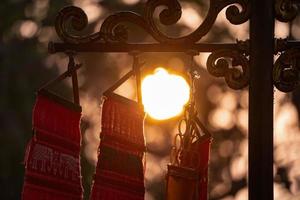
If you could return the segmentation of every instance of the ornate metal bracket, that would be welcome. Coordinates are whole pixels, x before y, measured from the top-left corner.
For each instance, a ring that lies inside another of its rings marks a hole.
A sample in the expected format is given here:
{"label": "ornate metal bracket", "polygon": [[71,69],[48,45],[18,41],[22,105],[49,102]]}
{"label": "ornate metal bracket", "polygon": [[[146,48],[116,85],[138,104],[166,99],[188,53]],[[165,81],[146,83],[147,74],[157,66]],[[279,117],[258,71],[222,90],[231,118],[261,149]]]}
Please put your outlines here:
{"label": "ornate metal bracket", "polygon": [[[226,11],[226,18],[233,24],[240,24],[245,22],[249,19],[250,11],[249,0],[210,0],[210,5],[207,16],[199,27],[193,32],[188,35],[176,38],[170,37],[161,32],[157,26],[154,15],[155,9],[161,6],[165,7],[159,15],[159,22],[165,25],[174,25],[181,17],[182,13],[180,3],[176,0],[149,0],[146,4],[143,16],[132,12],[120,12],[112,15],[105,19],[101,27],[99,32],[86,36],[79,36],[74,34],[71,29],[78,31],[83,30],[88,24],[88,20],[86,14],[79,8],[72,6],[66,7],[60,11],[56,19],[55,27],[58,35],[65,43],[80,44],[98,41],[109,42],[120,42],[122,43],[127,42],[128,36],[128,31],[124,24],[126,22],[132,23],[142,28],[158,42],[166,44],[191,44],[199,41],[204,36],[207,34],[213,25],[220,11],[226,7],[229,6]],[[241,6],[241,10],[237,7],[236,3]]]}
{"label": "ornate metal bracket", "polygon": [[298,14],[300,9],[299,2],[296,1],[298,0],[276,0],[275,5],[275,11],[276,17],[279,21],[286,22],[292,21],[297,15]]}
{"label": "ornate metal bracket", "polygon": [[300,50],[298,49],[289,49],[282,54],[276,62],[274,67],[273,74],[273,78],[275,86],[281,91],[286,92],[290,92],[294,90],[297,85],[298,87],[300,80]]}
{"label": "ornate metal bracket", "polygon": [[[290,92],[294,90],[297,85],[298,87],[300,80],[300,68],[299,64],[300,60],[300,41],[289,41],[285,39],[277,39],[275,45],[275,54],[280,53],[280,57],[276,60],[273,71],[273,76],[274,86],[281,91],[286,92]],[[276,18],[280,21],[285,22],[289,22],[295,19],[300,10],[300,5],[299,1],[295,0],[276,0],[275,7]]]}
{"label": "ornate metal bracket", "polygon": [[277,46],[276,52],[282,52],[278,59],[276,60],[273,71],[273,78],[274,84],[278,90],[285,92],[290,92],[294,90],[299,84],[300,80],[300,42],[294,41],[293,42],[286,40],[277,40],[276,45],[277,43],[276,48]]}
{"label": "ornate metal bracket", "polygon": [[207,64],[207,68],[209,73],[217,77],[224,77],[226,82],[230,88],[235,89],[241,89],[245,87],[249,84],[249,64],[248,57],[240,52],[236,51],[226,50],[219,50],[214,52],[208,57]]}
{"label": "ornate metal bracket", "polygon": [[[66,7],[61,10],[57,16],[55,26],[57,34],[64,43],[49,43],[49,51],[52,53],[73,50],[79,52],[129,52],[133,51],[148,52],[186,52],[190,50],[201,52],[212,52],[208,62],[208,71],[213,75],[218,77],[223,76],[230,87],[234,89],[240,89],[248,84],[249,75],[248,56],[247,58],[248,47],[248,43],[239,42],[230,44],[212,44],[198,43],[211,29],[220,11],[226,7],[228,7],[226,11],[226,18],[233,24],[240,24],[245,22],[249,19],[250,13],[250,0],[210,0],[210,5],[206,17],[195,31],[187,35],[179,37],[171,37],[159,30],[154,14],[157,8],[161,6],[165,8],[159,13],[159,22],[165,25],[171,25],[176,24],[181,17],[182,13],[180,3],[176,0],[148,0],[145,6],[144,14],[140,15],[132,12],[120,12],[112,15],[105,19],[99,31],[90,35],[82,36],[74,33],[82,31],[88,24],[88,20],[86,15],[82,9],[72,6]],[[128,42],[129,30],[125,27],[124,23],[131,23],[144,29],[157,43],[152,44],[136,44]],[[225,58],[231,58],[232,68],[228,64],[225,64]],[[235,66],[241,66],[241,71],[237,70]]]}

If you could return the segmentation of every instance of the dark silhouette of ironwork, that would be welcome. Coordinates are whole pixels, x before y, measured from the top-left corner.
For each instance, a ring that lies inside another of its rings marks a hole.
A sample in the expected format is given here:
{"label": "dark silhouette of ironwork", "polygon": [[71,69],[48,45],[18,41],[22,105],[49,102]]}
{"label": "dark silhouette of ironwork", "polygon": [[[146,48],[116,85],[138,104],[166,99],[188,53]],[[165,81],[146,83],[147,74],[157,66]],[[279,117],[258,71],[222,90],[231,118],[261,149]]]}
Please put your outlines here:
{"label": "dark silhouette of ironwork", "polygon": [[[211,0],[207,16],[194,32],[182,37],[171,37],[160,31],[154,18],[154,13],[157,7],[165,6],[159,15],[159,22],[165,25],[176,24],[181,17],[181,6],[177,0],[148,0],[142,15],[131,12],[118,12],[105,19],[99,31],[90,35],[83,36],[74,34],[83,30],[88,24],[88,18],[81,8],[71,6],[63,8],[59,13],[56,19],[55,26],[57,33],[63,43],[49,43],[49,53],[66,52],[141,52],[180,52],[187,53],[191,51],[198,52],[212,52],[207,61],[207,69],[210,74],[217,77],[223,77],[230,88],[235,89],[242,89],[249,85],[249,200],[273,200],[273,84],[281,91],[289,92],[299,85],[300,66],[299,62],[300,54],[300,42],[274,38],[274,19],[284,22],[292,21],[299,12],[300,7],[297,0]],[[226,18],[233,24],[238,25],[250,20],[250,39],[246,41],[238,41],[234,43],[201,43],[201,39],[209,33],[218,15],[226,7]],[[131,23],[145,30],[156,42],[152,43],[132,43],[128,41],[129,32],[123,23]],[[273,59],[274,54],[280,54],[278,58],[274,65]]]}

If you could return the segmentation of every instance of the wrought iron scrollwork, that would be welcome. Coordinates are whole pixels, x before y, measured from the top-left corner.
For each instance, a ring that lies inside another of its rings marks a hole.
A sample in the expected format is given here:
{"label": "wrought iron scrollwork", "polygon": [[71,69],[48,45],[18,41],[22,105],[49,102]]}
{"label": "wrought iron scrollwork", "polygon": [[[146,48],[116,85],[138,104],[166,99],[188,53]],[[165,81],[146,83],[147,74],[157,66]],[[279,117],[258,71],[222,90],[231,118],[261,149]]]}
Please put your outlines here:
{"label": "wrought iron scrollwork", "polygon": [[[154,15],[156,8],[161,6],[166,7],[159,13],[159,22],[165,25],[171,25],[176,24],[181,17],[181,6],[177,0],[149,0],[145,7],[144,15],[140,15],[132,12],[120,12],[112,15],[105,19],[99,32],[86,36],[79,36],[74,34],[74,31],[82,31],[88,24],[87,15],[79,8],[72,6],[67,7],[61,10],[56,20],[56,30],[60,38],[66,43],[77,44],[88,43],[92,41],[113,42],[120,42],[122,43],[127,42],[128,36],[128,31],[124,24],[125,23],[132,23],[142,28],[155,39],[158,43],[177,44],[184,44],[188,43],[190,44],[198,42],[201,38],[207,34],[213,25],[220,11],[226,7],[229,6],[226,11],[226,18],[233,24],[240,24],[245,22],[249,19],[250,11],[250,5],[249,7],[250,0],[210,0],[210,6],[206,17],[196,30],[188,35],[176,38],[167,36],[167,35],[160,31],[155,21]],[[241,8],[237,7],[237,3]]]}
{"label": "wrought iron scrollwork", "polygon": [[[232,24],[237,25],[241,24],[247,21],[250,17],[250,0],[234,1],[234,0],[230,2],[228,0],[227,2],[229,6],[226,11],[226,17]],[[235,4],[239,4],[241,7],[241,12],[239,9],[236,5],[232,5]],[[226,4],[221,10],[225,7],[227,6]]]}
{"label": "wrought iron scrollwork", "polygon": [[[57,34],[66,44],[79,45],[90,44],[98,42],[102,45],[114,44],[118,44],[124,47],[128,42],[129,32],[125,25],[127,23],[131,23],[143,29],[156,40],[157,44],[168,45],[190,45],[197,44],[211,29],[220,11],[227,7],[226,14],[226,18],[233,24],[240,24],[245,22],[249,19],[250,13],[250,0],[210,0],[209,10],[204,20],[195,31],[187,35],[179,37],[171,37],[159,30],[154,14],[157,8],[162,6],[164,8],[159,14],[159,22],[165,25],[171,25],[176,24],[181,17],[182,11],[180,3],[176,0],[148,0],[146,4],[144,14],[140,15],[132,12],[121,12],[111,15],[105,19],[99,31],[90,35],[81,36],[74,33],[82,31],[88,24],[88,20],[86,15],[83,10],[77,7],[71,6],[63,8],[59,13],[57,17],[55,26]],[[234,89],[240,89],[247,86],[249,77],[248,60],[245,52],[249,46],[238,43],[236,50],[229,49],[219,50],[212,53],[209,57],[207,63],[209,72],[218,77],[224,77],[229,86]],[[232,68],[226,59],[224,58],[231,58]],[[240,70],[236,67],[241,66]]]}
{"label": "wrought iron scrollwork", "polygon": [[[229,21],[234,24],[241,24],[245,22],[249,19],[250,15],[250,11],[249,0],[228,0],[226,1],[210,0],[210,4],[208,12],[203,22],[199,26],[196,30],[188,35],[176,38],[173,38],[166,35],[159,30],[154,20],[154,13],[155,9],[159,6],[165,6],[166,8],[160,14],[160,22],[166,25],[172,25],[176,23],[180,19],[181,15],[181,9],[180,5],[177,0],[149,0],[146,6],[144,18],[146,23],[150,26],[150,32],[147,33],[151,33],[157,41],[162,43],[177,44],[195,43],[197,42],[210,31],[220,11],[226,7],[229,6],[226,11],[226,16]],[[240,4],[241,10],[235,5],[235,4]]]}
{"label": "wrought iron scrollwork", "polygon": [[293,20],[297,15],[300,10],[299,5],[297,5],[295,0],[276,0],[275,7],[276,18],[280,21],[284,22],[288,22]]}
{"label": "wrought iron scrollwork", "polygon": [[273,78],[274,84],[278,90],[285,92],[289,92],[294,91],[295,87],[299,85],[300,77],[300,51],[299,49],[295,49],[291,48],[293,49],[289,49],[282,53],[275,63],[273,71]]}
{"label": "wrought iron scrollwork", "polygon": [[73,6],[69,6],[64,8],[58,13],[55,23],[55,28],[58,35],[60,39],[67,43],[71,43],[75,44],[82,43],[88,43],[94,41],[100,40],[102,38],[101,33],[95,33],[91,35],[84,36],[76,35],[72,32],[78,31],[78,32],[83,30],[88,24],[88,20],[87,16],[84,11],[80,8]]}
{"label": "wrought iron scrollwork", "polygon": [[224,77],[226,82],[230,88],[235,89],[241,89],[249,85],[249,61],[246,55],[243,53],[239,51],[235,51],[229,50],[223,49],[225,50],[220,50],[213,52],[212,53],[208,58],[207,63],[207,69],[210,74],[217,77]]}

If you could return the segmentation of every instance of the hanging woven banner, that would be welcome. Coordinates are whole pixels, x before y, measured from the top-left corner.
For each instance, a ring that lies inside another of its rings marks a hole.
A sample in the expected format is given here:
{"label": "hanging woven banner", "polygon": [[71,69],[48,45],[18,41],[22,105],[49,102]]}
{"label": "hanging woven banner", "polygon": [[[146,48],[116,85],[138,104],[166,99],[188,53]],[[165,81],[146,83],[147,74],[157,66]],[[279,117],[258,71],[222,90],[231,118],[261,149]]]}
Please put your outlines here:
{"label": "hanging woven banner", "polygon": [[80,144],[80,133],[79,124],[81,116],[81,107],[73,104],[45,90],[38,91],[36,103],[33,112],[33,125],[34,135],[27,147],[25,159],[25,169],[26,167],[24,182],[22,197],[23,200],[38,200],[42,199],[53,200],[82,200],[82,192],[79,160]]}
{"label": "hanging woven banner", "polygon": [[167,184],[167,200],[179,200],[183,199],[190,200],[208,200],[208,168],[209,158],[211,139],[211,135],[204,135],[198,140],[192,143],[187,150],[180,149],[179,151],[175,152],[175,156],[181,161],[177,162],[174,162],[170,165],[168,165]]}
{"label": "hanging woven banner", "polygon": [[193,144],[192,143],[191,149],[195,152],[199,152],[199,159],[198,157],[199,163],[198,168],[197,170],[199,174],[198,181],[198,192],[197,190],[198,196],[198,200],[207,200],[208,198],[208,169],[209,157],[210,151],[211,139],[210,135],[207,137],[205,137],[198,141]]}
{"label": "hanging woven banner", "polygon": [[101,140],[99,150],[98,162],[96,170],[95,178],[91,196],[91,200],[143,200],[145,192],[144,183],[144,173],[143,158],[145,150],[145,145],[143,131],[144,113],[142,108],[138,103],[113,93],[106,96],[102,108],[102,121]]}
{"label": "hanging woven banner", "polygon": [[[68,70],[52,81],[49,82],[38,91],[35,105],[33,111],[33,137],[27,146],[24,162],[25,164],[25,173],[22,197],[23,200],[82,200],[83,196],[83,192],[81,184],[80,161],[80,151],[81,137],[80,130],[81,108],[79,104],[78,84],[76,70],[82,66],[75,64],[73,55],[70,53]],[[72,75],[73,94],[74,96],[74,103],[71,102],[47,90],[47,87],[64,79]]]}

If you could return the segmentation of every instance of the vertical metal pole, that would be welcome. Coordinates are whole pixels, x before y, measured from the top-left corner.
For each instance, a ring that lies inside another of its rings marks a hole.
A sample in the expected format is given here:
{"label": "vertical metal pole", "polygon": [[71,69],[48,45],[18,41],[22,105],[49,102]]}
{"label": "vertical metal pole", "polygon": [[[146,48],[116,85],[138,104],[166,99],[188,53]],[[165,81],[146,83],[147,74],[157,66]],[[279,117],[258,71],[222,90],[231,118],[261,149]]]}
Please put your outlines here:
{"label": "vertical metal pole", "polygon": [[133,69],[135,74],[136,80],[136,87],[137,97],[137,101],[141,106],[142,104],[142,100],[141,83],[141,74],[140,69],[141,65],[139,60],[138,55],[136,55],[134,56],[134,60]]}
{"label": "vertical metal pole", "polygon": [[250,76],[249,99],[249,181],[249,200],[273,200],[273,86],[272,77],[274,42],[274,0],[251,0],[250,37]]}

